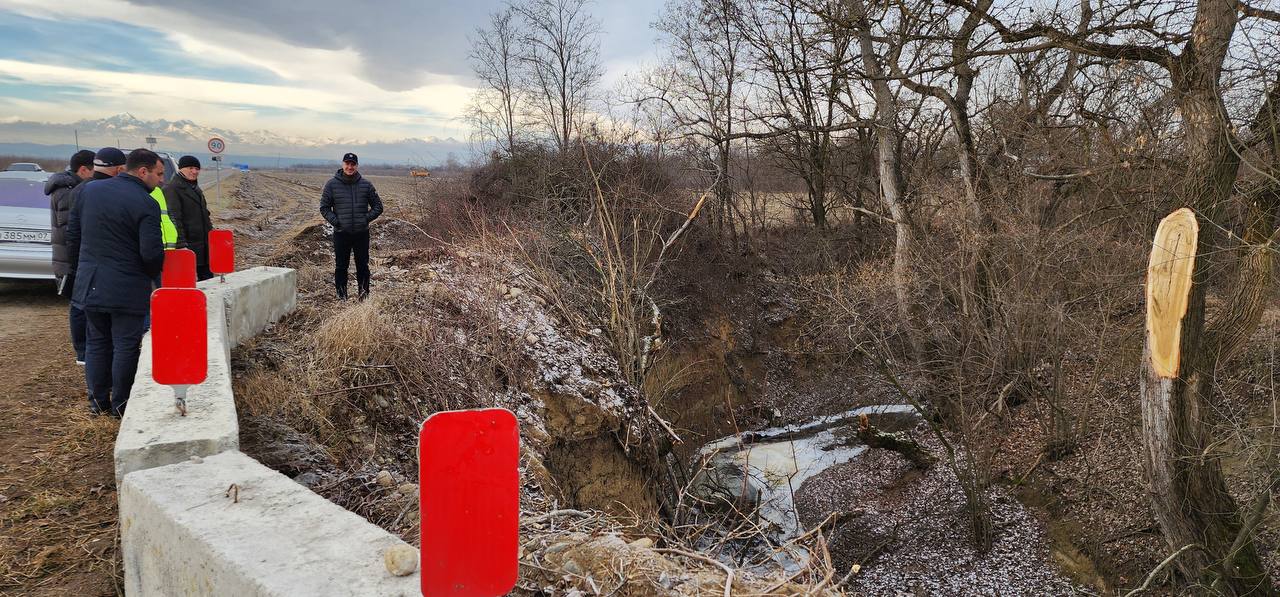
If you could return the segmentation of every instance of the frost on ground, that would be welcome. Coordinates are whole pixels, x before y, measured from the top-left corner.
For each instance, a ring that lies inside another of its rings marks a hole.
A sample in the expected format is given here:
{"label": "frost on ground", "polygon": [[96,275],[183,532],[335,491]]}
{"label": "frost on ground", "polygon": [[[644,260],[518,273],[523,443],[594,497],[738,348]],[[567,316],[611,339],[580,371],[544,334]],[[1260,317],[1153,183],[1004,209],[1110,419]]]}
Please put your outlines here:
{"label": "frost on ground", "polygon": [[[976,552],[961,487],[945,460],[922,472],[915,469],[897,453],[871,449],[864,456],[834,468],[808,482],[795,496],[803,520],[813,525],[832,512],[854,505],[861,512],[832,532],[831,545],[838,570],[860,567],[845,589],[856,595],[953,595],[1028,596],[1077,594],[1071,582],[1060,573],[1052,558],[1043,524],[1002,487],[989,490],[994,538],[993,546],[987,553]],[[937,451],[937,446],[923,436],[916,439]]]}

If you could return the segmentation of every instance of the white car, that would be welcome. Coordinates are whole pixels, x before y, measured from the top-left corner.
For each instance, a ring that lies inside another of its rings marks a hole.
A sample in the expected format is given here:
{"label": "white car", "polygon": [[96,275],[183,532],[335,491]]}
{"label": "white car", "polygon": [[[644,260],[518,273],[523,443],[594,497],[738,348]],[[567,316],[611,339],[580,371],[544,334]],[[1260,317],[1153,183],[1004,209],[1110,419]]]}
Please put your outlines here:
{"label": "white car", "polygon": [[[45,171],[35,164],[16,163],[10,165],[4,170],[0,170],[0,179],[7,178],[12,178],[30,180],[41,182],[45,181],[53,174]],[[31,166],[36,169],[30,169],[24,168],[21,166]]]}
{"label": "white car", "polygon": [[44,172],[43,168],[39,165],[34,163],[29,163],[15,162],[17,163],[12,163],[5,168],[5,171],[10,172]]}
{"label": "white car", "polygon": [[33,180],[26,178],[0,176],[0,278],[55,279],[52,264],[50,200],[43,192],[44,180]]}

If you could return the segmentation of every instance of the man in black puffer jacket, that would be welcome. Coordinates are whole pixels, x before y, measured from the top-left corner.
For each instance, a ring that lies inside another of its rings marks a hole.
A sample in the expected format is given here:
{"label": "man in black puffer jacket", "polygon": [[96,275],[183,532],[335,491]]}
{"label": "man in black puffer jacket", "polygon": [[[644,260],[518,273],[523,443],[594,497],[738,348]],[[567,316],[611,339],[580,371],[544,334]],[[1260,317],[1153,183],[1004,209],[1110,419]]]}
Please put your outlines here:
{"label": "man in black puffer jacket", "polygon": [[358,293],[361,300],[367,298],[370,284],[369,255],[370,236],[368,224],[383,213],[383,204],[373,184],[358,173],[358,157],[353,153],[346,153],[343,157],[343,166],[326,184],[322,192],[320,211],[325,220],[334,227],[333,239],[336,262],[335,283],[339,299],[347,299],[348,270],[351,254],[355,253]]}
{"label": "man in black puffer jacket", "polygon": [[71,266],[72,259],[68,257],[65,237],[68,219],[71,208],[72,189],[84,181],[93,178],[94,152],[89,150],[80,150],[72,156],[67,170],[52,175],[45,184],[44,191],[50,198],[52,234],[51,242],[53,255],[52,259],[54,272],[58,278],[62,294],[70,296],[73,292],[68,277],[73,274]]}
{"label": "man in black puffer jacket", "polygon": [[[95,153],[89,150],[79,150],[72,156],[67,170],[51,176],[44,187],[45,194],[50,197],[52,261],[54,273],[57,278],[59,294],[68,297],[73,295],[75,273],[73,264],[75,259],[69,256],[66,237],[68,221],[74,197],[79,194],[72,191],[81,183],[93,177]],[[83,313],[71,306],[69,315],[72,343],[77,363],[84,363],[86,325]]]}

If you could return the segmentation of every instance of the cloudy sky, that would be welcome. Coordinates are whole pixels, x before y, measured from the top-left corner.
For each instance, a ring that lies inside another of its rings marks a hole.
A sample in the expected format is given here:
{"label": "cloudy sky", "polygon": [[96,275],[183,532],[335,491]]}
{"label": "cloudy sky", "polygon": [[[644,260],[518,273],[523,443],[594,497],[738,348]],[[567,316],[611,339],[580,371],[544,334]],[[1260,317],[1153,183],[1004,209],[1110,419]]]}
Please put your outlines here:
{"label": "cloudy sky", "polygon": [[[27,120],[64,123],[128,112],[142,119],[190,119],[202,125],[242,130],[265,129],[289,135],[377,140],[411,137],[467,137],[468,130],[460,118],[472,90],[467,38],[503,0],[470,0],[463,2],[384,0],[365,2],[262,0],[213,2],[201,0],[0,0],[0,121]],[[653,59],[653,33],[649,26],[663,6],[663,0],[596,0],[590,9],[602,23],[601,54],[607,70],[605,85],[610,85],[626,71]]]}

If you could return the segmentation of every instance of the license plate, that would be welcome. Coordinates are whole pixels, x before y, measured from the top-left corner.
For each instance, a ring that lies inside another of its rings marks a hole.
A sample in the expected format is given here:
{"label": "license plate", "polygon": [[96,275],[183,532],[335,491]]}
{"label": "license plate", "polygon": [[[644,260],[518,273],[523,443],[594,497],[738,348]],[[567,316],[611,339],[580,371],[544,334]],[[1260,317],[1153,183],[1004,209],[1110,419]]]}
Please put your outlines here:
{"label": "license plate", "polygon": [[40,243],[49,243],[51,240],[51,231],[45,230],[34,230],[8,229],[0,228],[0,241],[15,242]]}

